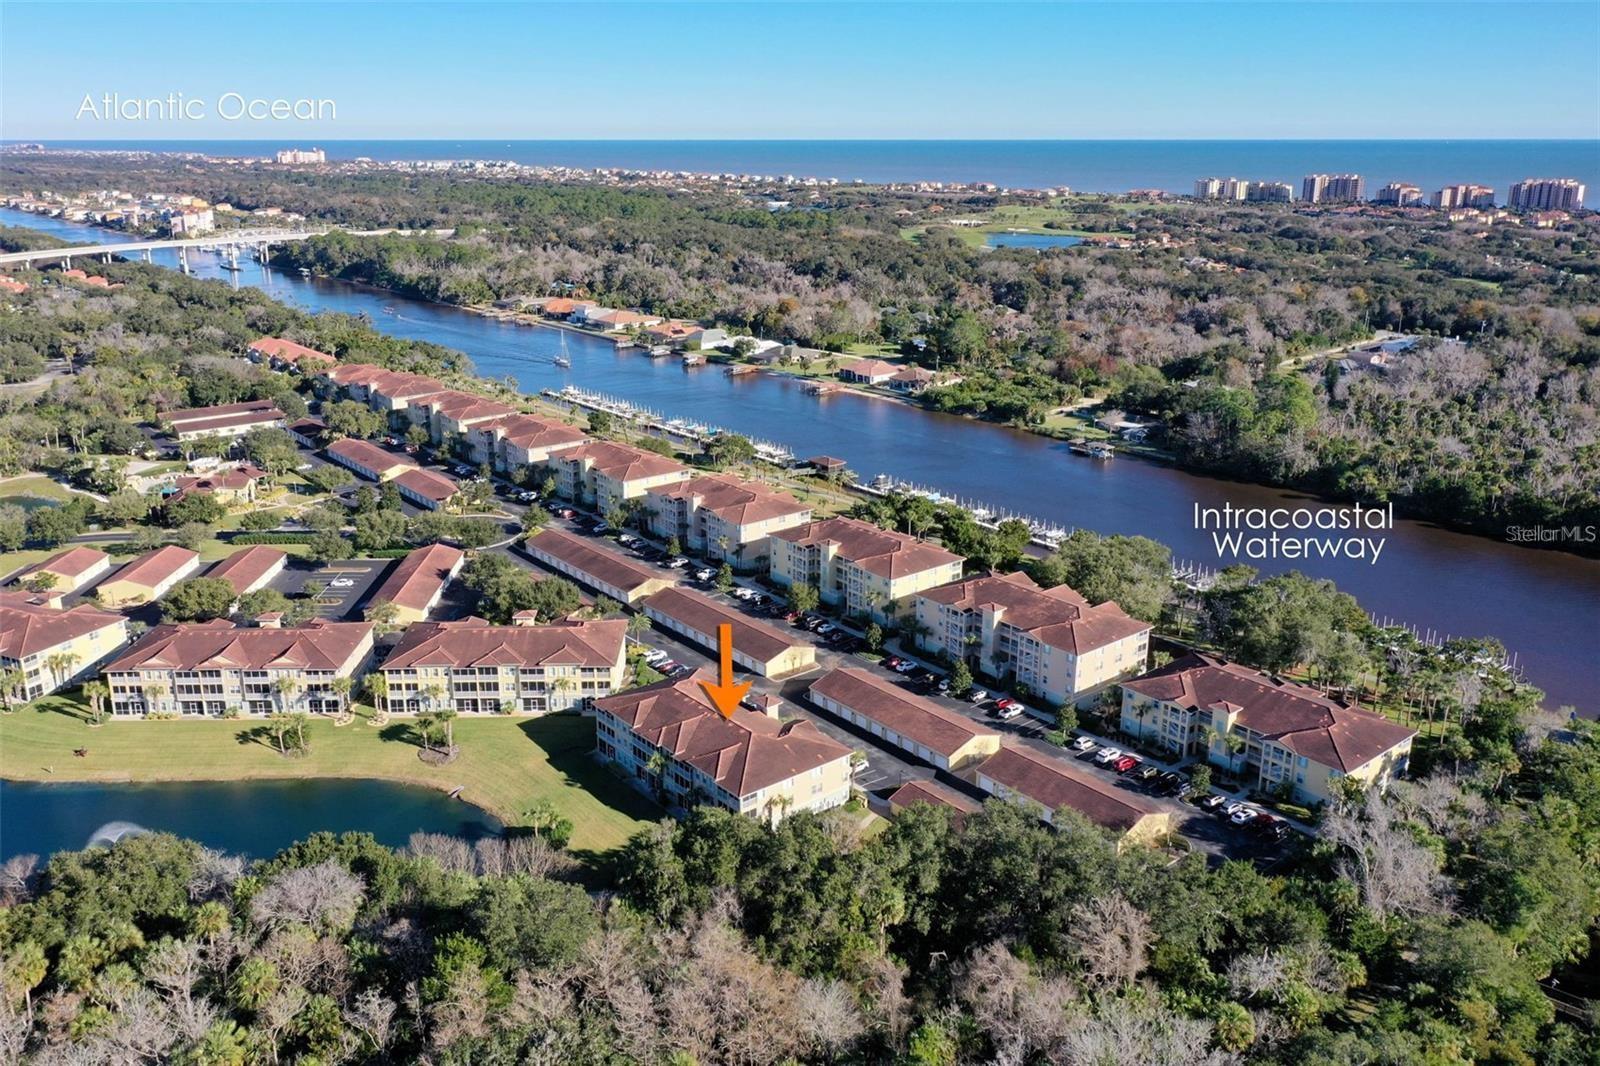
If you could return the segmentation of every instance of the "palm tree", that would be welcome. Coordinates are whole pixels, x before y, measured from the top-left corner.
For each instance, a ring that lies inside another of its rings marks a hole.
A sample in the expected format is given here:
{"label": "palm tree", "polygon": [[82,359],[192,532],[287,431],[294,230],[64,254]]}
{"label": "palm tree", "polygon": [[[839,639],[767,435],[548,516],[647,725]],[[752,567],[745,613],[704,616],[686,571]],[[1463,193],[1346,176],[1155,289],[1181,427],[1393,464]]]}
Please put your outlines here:
{"label": "palm tree", "polygon": [[655,779],[655,786],[658,799],[664,805],[666,801],[665,774],[671,762],[662,751],[654,751],[645,762],[646,769]]}
{"label": "palm tree", "polygon": [[167,683],[159,681],[146,682],[140,686],[141,695],[143,699],[147,716],[153,710],[155,706],[168,690]]}
{"label": "palm tree", "polygon": [[291,727],[291,715],[281,710],[270,713],[267,719],[267,729],[274,738],[280,755],[286,755],[287,752],[284,741],[285,736]]}
{"label": "palm tree", "polygon": [[295,735],[295,747],[297,751],[304,752],[308,750],[308,744],[306,738],[305,730],[310,718],[309,714],[302,712],[295,712],[289,716],[289,724]]}
{"label": "palm tree", "polygon": [[0,698],[3,702],[5,713],[10,713],[14,710],[16,705],[22,702],[26,691],[26,673],[20,668],[13,668],[0,673]]}
{"label": "palm tree", "polygon": [[366,682],[366,689],[369,696],[373,701],[375,711],[374,722],[380,723],[387,720],[388,712],[387,700],[388,694],[387,678],[382,673],[374,672],[368,675]]}
{"label": "palm tree", "polygon": [[339,699],[340,706],[339,715],[340,720],[347,720],[350,714],[349,698],[354,686],[354,679],[347,676],[340,676],[333,679],[330,686]]}
{"label": "palm tree", "polygon": [[1224,744],[1230,754],[1230,771],[1236,779],[1239,774],[1238,757],[1244,753],[1248,746],[1247,742],[1242,735],[1231,731],[1224,736]]}
{"label": "palm tree", "polygon": [[45,666],[53,678],[53,687],[59,688],[65,678],[70,677],[75,666],[81,661],[80,656],[75,653],[68,653],[64,652],[48,655],[45,661]]}
{"label": "palm tree", "polygon": [[[559,698],[571,692],[578,687],[578,680],[569,676],[561,675],[554,678],[551,684],[551,688],[554,694]],[[561,709],[565,709],[564,705]]]}
{"label": "palm tree", "polygon": [[89,702],[91,724],[96,725],[102,724],[104,715],[104,702],[109,693],[109,687],[102,681],[89,681],[82,686],[83,693]]}
{"label": "palm tree", "polygon": [[447,754],[454,751],[453,738],[453,721],[458,715],[458,711],[453,707],[447,706],[437,711],[435,715],[437,721],[444,726],[445,734],[445,750]]}
{"label": "palm tree", "polygon": [[291,701],[300,688],[299,679],[289,676],[285,676],[274,681],[272,687],[278,698],[280,711],[286,712]]}

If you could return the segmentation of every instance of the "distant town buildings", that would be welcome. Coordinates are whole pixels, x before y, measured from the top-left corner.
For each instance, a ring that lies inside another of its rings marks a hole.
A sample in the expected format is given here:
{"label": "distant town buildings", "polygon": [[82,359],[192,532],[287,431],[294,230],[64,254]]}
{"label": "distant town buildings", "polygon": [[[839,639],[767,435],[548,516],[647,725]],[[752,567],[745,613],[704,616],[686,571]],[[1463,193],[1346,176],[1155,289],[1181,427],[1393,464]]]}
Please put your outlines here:
{"label": "distant town buildings", "polygon": [[213,231],[216,227],[213,209],[209,207],[203,208],[186,208],[174,209],[165,216],[172,237],[184,237]]}
{"label": "distant town buildings", "polygon": [[1508,202],[1510,209],[1518,211],[1573,211],[1582,209],[1586,190],[1585,184],[1571,178],[1547,179],[1528,178],[1512,185]]}
{"label": "distant town buildings", "polygon": [[1445,186],[1433,194],[1432,206],[1445,209],[1458,208],[1492,208],[1495,204],[1493,188],[1476,184],[1465,183]]}
{"label": "distant town buildings", "polygon": [[1359,202],[1364,199],[1364,182],[1359,174],[1311,174],[1303,179],[1300,200],[1312,203],[1338,203]]}
{"label": "distant town buildings", "polygon": [[1375,200],[1379,204],[1393,206],[1409,206],[1418,205],[1423,202],[1423,192],[1418,186],[1401,182],[1390,182],[1380,189]]}
{"label": "distant town buildings", "polygon": [[1294,198],[1292,187],[1285,183],[1265,181],[1250,181],[1233,178],[1213,178],[1196,180],[1194,195],[1197,199],[1212,200],[1266,202],[1291,202]]}
{"label": "distant town buildings", "polygon": [[325,151],[319,148],[309,149],[287,149],[278,151],[274,158],[278,164],[291,165],[321,164],[326,162]]}

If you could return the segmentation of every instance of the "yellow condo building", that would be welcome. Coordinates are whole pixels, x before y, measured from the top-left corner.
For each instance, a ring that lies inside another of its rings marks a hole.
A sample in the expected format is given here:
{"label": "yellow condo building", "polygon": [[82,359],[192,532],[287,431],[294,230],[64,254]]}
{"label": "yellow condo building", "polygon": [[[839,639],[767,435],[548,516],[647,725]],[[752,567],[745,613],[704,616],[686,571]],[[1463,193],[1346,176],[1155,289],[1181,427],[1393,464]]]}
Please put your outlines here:
{"label": "yellow condo building", "polygon": [[822,602],[839,606],[847,613],[887,621],[900,612],[913,610],[911,597],[925,590],[960,579],[965,558],[938,546],[855,519],[830,518],[771,533],[771,577],[781,585],[808,584],[816,587]]}

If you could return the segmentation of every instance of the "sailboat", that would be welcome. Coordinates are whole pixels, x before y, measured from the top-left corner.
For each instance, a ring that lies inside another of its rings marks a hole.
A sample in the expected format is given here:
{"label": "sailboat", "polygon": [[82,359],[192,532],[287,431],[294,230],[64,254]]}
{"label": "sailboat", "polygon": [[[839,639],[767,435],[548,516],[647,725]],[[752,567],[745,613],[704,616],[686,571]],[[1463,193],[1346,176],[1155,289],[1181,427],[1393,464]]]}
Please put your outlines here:
{"label": "sailboat", "polygon": [[567,348],[564,331],[560,338],[560,352],[553,360],[556,366],[566,368],[570,368],[572,364],[570,358],[567,353]]}

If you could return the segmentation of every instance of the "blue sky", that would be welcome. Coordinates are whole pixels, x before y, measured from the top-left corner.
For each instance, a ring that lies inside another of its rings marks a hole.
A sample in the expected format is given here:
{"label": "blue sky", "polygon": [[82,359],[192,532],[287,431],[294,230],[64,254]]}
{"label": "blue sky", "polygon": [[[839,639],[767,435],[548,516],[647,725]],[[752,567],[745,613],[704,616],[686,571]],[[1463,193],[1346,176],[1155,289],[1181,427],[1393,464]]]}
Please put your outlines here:
{"label": "blue sky", "polygon": [[[1596,137],[1600,130],[1600,3],[1248,4],[693,4],[87,4],[4,1],[0,24],[0,135],[10,139],[271,138],[1406,138]],[[207,119],[174,123],[76,119],[83,97],[149,98],[176,93],[204,102]],[[326,123],[223,121],[215,114],[217,99],[230,91],[248,98],[324,98],[336,101],[337,119]]]}

